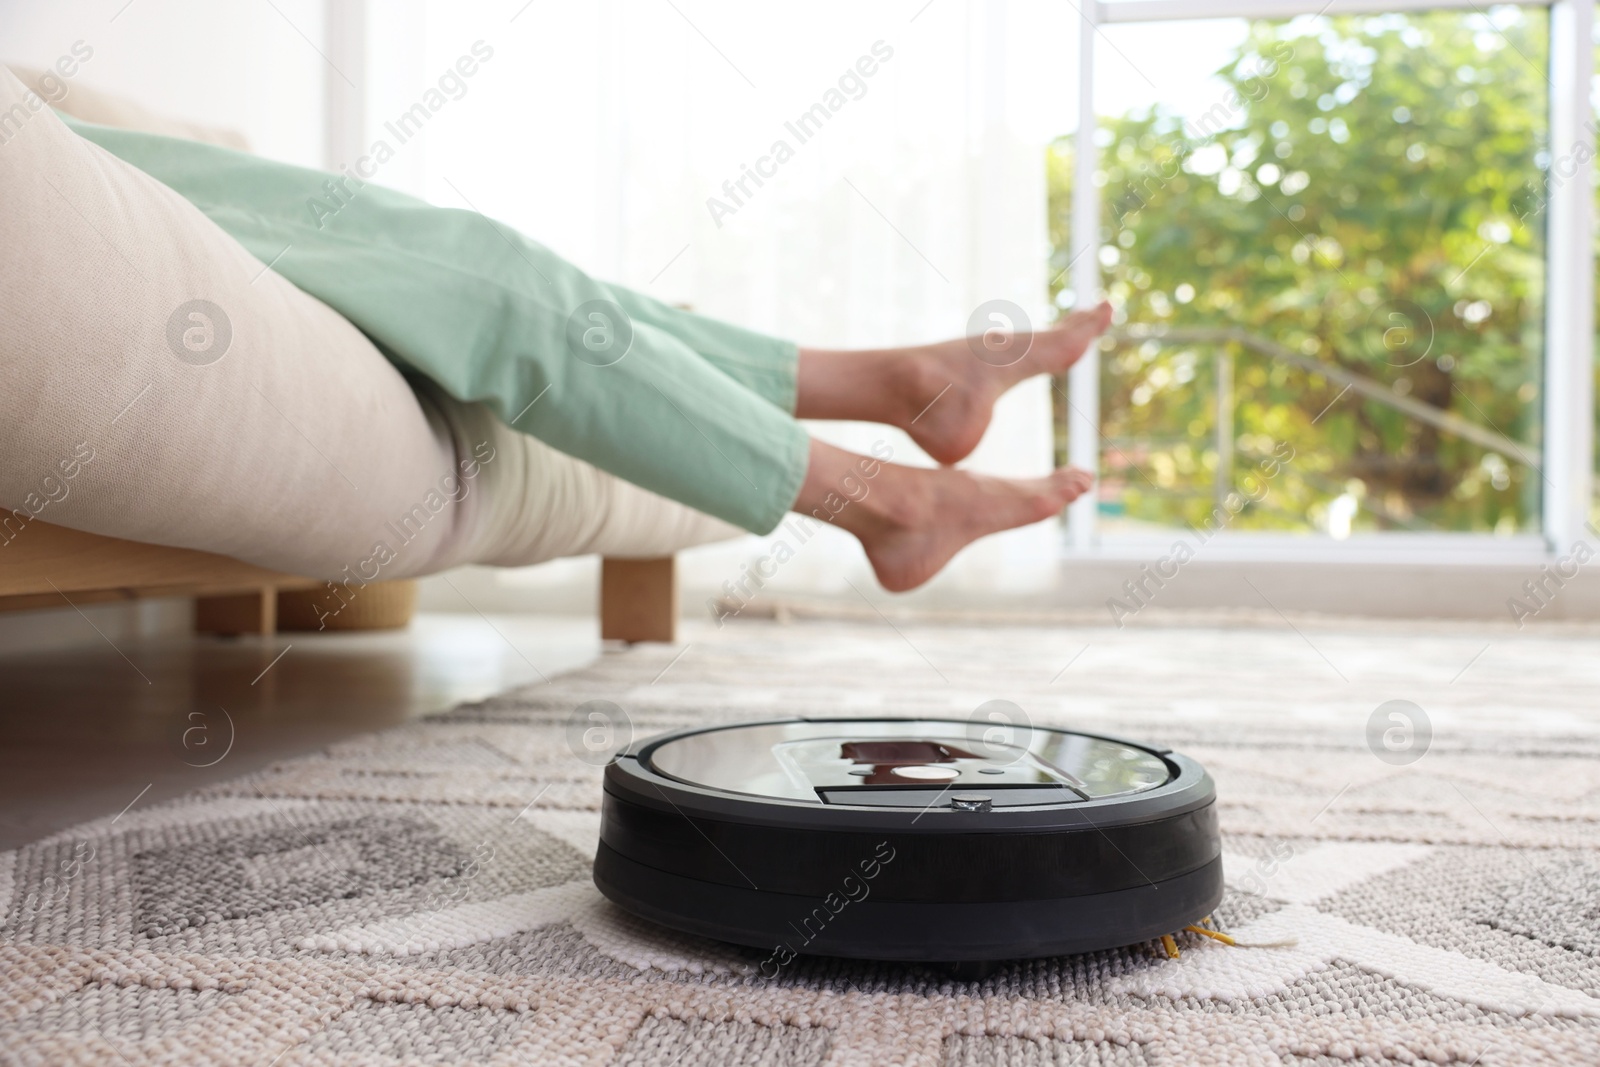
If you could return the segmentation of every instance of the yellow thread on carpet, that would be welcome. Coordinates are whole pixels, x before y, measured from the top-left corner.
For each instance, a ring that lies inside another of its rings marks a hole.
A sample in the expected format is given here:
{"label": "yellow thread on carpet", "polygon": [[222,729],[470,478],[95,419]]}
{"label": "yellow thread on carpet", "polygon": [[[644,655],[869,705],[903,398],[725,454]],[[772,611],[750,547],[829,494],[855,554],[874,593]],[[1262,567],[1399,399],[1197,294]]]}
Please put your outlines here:
{"label": "yellow thread on carpet", "polygon": [[1196,925],[1188,925],[1184,929],[1215,940],[1221,943],[1232,946],[1237,945],[1236,941],[1229,935]]}
{"label": "yellow thread on carpet", "polygon": [[1282,948],[1297,947],[1299,938],[1290,937],[1275,941],[1265,942],[1248,942],[1234,941],[1235,947],[1250,948]]}
{"label": "yellow thread on carpet", "polygon": [[[1199,923],[1186,926],[1184,930],[1205,936],[1232,947],[1253,948],[1281,948],[1296,947],[1299,939],[1292,937],[1270,942],[1242,942],[1217,929],[1213,917],[1209,915],[1201,919]],[[1177,958],[1169,948],[1168,955],[1172,958]]]}
{"label": "yellow thread on carpet", "polygon": [[1180,957],[1180,952],[1174,939],[1171,935],[1162,935],[1160,939],[1167,955],[1168,959],[1176,959]]}

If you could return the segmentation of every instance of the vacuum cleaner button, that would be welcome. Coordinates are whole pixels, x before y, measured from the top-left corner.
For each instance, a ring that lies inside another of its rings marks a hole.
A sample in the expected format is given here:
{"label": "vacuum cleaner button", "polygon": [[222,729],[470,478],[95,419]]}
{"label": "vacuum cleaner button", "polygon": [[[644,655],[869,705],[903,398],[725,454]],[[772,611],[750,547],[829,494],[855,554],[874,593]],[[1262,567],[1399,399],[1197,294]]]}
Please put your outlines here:
{"label": "vacuum cleaner button", "polygon": [[959,777],[960,771],[954,767],[930,765],[893,766],[892,773],[899,777],[916,780],[931,780],[940,781],[949,780]]}
{"label": "vacuum cleaner button", "polygon": [[950,799],[950,807],[955,810],[979,812],[986,812],[991,810],[993,806],[993,800],[990,796],[975,794],[955,794]]}

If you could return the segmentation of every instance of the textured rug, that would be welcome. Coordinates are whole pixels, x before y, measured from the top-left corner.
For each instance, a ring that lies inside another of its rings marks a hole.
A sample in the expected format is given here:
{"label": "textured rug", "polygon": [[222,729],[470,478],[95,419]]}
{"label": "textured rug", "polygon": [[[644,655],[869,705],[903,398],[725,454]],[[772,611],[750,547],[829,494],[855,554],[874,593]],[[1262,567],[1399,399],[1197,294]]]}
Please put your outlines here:
{"label": "textured rug", "polygon": [[[688,646],[610,652],[589,669],[304,758],[180,801],[104,819],[0,856],[0,1063],[81,1063],[786,1065],[1600,1063],[1600,720],[1594,704],[1600,640],[1393,626],[1230,629],[959,628],[880,620],[742,624],[692,631]],[[1182,934],[1177,960],[1153,945],[1005,966],[981,981],[956,981],[938,970],[800,958],[773,979],[756,970],[763,954],[675,935],[634,920],[609,905],[588,882],[601,780],[570,720],[585,700],[616,701],[638,735],[687,724],[794,713],[966,714],[995,697],[1016,701],[1036,720],[1161,739],[1205,762],[1217,780],[1230,892],[1216,919],[1241,940],[1283,946],[1238,949]]]}

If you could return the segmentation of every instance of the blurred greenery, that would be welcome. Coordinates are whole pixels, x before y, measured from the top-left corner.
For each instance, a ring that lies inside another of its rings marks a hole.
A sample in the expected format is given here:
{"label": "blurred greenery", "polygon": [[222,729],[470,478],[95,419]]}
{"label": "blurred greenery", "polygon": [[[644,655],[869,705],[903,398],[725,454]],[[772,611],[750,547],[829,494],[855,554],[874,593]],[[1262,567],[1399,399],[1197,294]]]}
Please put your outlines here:
{"label": "blurred greenery", "polygon": [[[1103,351],[1101,509],[1108,524],[1182,526],[1207,522],[1217,504],[1275,449],[1291,447],[1294,457],[1229,523],[1234,529],[1535,531],[1539,528],[1541,379],[1548,19],[1544,10],[1496,8],[1486,14],[1449,12],[1252,23],[1247,40],[1218,69],[1228,91],[1180,114],[1162,106],[1102,120],[1097,139],[1103,200],[1101,266],[1122,335]],[[1056,303],[1071,307],[1069,226],[1074,137],[1052,144],[1048,167]],[[1326,363],[1518,443],[1518,448],[1488,448],[1362,394],[1315,369]],[[1265,345],[1192,338],[1218,328],[1245,332]],[[1064,460],[1069,405],[1057,395],[1057,446]],[[1218,473],[1219,396],[1231,402],[1231,427],[1223,413],[1224,469]],[[1138,333],[1187,330],[1189,343],[1164,343]]]}

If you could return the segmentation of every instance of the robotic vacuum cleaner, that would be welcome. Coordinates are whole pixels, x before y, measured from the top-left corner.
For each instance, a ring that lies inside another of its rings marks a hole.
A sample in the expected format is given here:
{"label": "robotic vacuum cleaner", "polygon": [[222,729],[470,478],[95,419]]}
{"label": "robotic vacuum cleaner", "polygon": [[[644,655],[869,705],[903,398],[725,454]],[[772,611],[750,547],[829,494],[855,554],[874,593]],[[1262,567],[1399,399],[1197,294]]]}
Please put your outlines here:
{"label": "robotic vacuum cleaner", "polygon": [[1223,880],[1213,781],[1198,763],[1165,748],[1039,726],[995,732],[987,723],[932,719],[793,719],[686,730],[635,742],[605,769],[601,836],[593,876],[601,892],[627,911],[681,931],[772,951],[761,970],[770,974],[797,955],[963,964],[1077,953],[1131,944],[1175,932],[1211,913],[1223,895]]}

